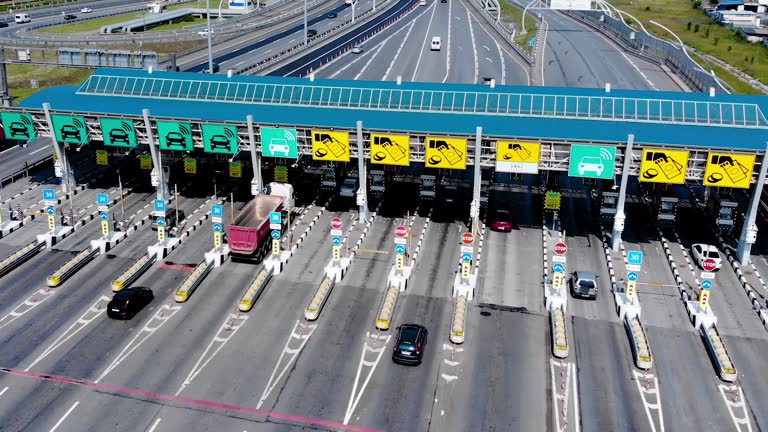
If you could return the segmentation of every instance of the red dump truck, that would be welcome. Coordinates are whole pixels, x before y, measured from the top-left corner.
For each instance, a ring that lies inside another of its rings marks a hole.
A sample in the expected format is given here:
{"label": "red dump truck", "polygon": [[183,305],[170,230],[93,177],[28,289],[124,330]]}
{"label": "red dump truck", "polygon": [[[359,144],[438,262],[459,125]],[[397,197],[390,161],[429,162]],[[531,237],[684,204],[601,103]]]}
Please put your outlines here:
{"label": "red dump truck", "polygon": [[283,212],[283,228],[286,220],[285,214],[293,208],[293,189],[291,185],[286,183],[270,183],[267,187],[267,194],[258,195],[241,209],[234,221],[228,228],[228,243],[233,261],[260,263],[271,248],[270,212]]}

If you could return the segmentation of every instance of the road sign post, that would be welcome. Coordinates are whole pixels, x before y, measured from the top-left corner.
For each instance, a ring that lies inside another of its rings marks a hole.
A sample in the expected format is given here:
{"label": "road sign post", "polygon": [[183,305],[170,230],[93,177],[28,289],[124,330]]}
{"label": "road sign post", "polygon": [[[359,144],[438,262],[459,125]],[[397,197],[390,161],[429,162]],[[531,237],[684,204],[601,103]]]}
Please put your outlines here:
{"label": "road sign post", "polygon": [[716,268],[716,262],[715,260],[710,258],[706,258],[702,263],[702,267],[705,271],[710,272],[714,271]]}
{"label": "road sign post", "polygon": [[638,282],[640,270],[644,255],[642,251],[629,250],[627,253],[626,263],[627,275],[627,279],[625,289],[625,296],[633,302],[637,295],[636,286]]}
{"label": "road sign post", "polygon": [[467,252],[462,252],[461,259],[461,274],[462,282],[468,283],[471,276],[471,272],[473,257],[474,249],[470,247],[474,244],[474,236],[471,232],[466,232],[461,235],[460,240],[462,244],[467,249],[463,249]]}
{"label": "road sign post", "polygon": [[341,259],[341,238],[342,234],[343,222],[341,218],[337,217],[333,217],[331,220],[332,250],[332,259],[334,266],[339,267]]}
{"label": "road sign post", "polygon": [[699,299],[699,305],[702,309],[706,309],[709,307],[711,300],[711,290],[713,286],[712,280],[708,279],[703,279],[700,284]]}

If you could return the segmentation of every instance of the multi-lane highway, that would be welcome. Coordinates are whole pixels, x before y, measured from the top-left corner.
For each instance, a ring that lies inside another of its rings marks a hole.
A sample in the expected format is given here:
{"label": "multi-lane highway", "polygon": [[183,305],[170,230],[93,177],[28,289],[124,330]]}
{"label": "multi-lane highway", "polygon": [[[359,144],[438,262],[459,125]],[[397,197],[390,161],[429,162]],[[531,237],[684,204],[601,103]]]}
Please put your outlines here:
{"label": "multi-lane highway", "polygon": [[[458,188],[458,198],[443,206],[443,188],[432,201],[420,194],[418,174],[429,172],[418,162],[388,179],[383,199],[370,202],[368,219],[362,222],[353,198],[341,197],[337,191],[320,192],[317,171],[299,173],[302,182],[291,180],[305,201],[294,210],[284,247],[298,246],[281,273],[273,276],[249,312],[239,312],[238,301],[264,264],[231,262],[214,267],[186,303],[176,303],[174,293],[214,246],[211,205],[223,204],[225,228],[250,198],[248,179],[227,178],[228,160],[210,157],[197,174],[185,174],[180,159],[163,160],[172,167],[170,185],[179,194],[169,205],[185,214],[180,244],[155,262],[131,285],[152,289],[155,299],[129,322],[106,317],[112,282],[159,241],[149,222],[155,193],[134,155],[114,155],[110,167],[98,166],[88,145],[69,154],[77,182],[76,195],[64,196],[50,162],[2,187],[0,211],[18,208],[35,217],[0,239],[0,261],[48,231],[41,191],[50,187],[57,193],[56,218],[72,209],[78,227],[66,237],[44,249],[0,279],[0,431],[348,430],[352,431],[633,430],[766,430],[768,394],[761,369],[768,352],[768,332],[754,311],[738,275],[726,261],[715,277],[711,300],[719,330],[739,375],[733,384],[720,380],[699,331],[693,327],[680,293],[696,298],[702,274],[690,258],[692,243],[718,244],[698,185],[690,184],[668,188],[681,201],[676,225],[657,226],[647,190],[632,176],[627,193],[627,222],[618,251],[609,250],[610,221],[600,219],[599,191],[611,188],[557,172],[517,176],[489,172],[489,216],[498,208],[511,212],[512,232],[492,231],[493,216],[486,217],[477,232],[477,285],[466,314],[464,343],[452,343],[455,280],[463,251],[459,239],[466,232],[472,183],[470,171],[447,175]],[[360,45],[360,53],[347,52],[314,71],[321,78],[442,82],[569,86],[679,90],[675,81],[656,65],[622,52],[618,46],[562,13],[542,11],[541,60],[531,69],[467,2],[451,0],[414,7]],[[555,242],[567,243],[567,271],[585,270],[597,274],[598,296],[595,301],[568,298],[566,329],[571,352],[564,360],[552,355],[553,332],[543,293],[551,274],[550,250]],[[612,277],[615,269],[616,293],[625,288],[627,250],[645,254],[637,290],[654,365],[647,371],[636,368],[629,337],[615,307]],[[273,54],[304,37],[297,17],[250,36],[220,44],[215,58],[224,70]],[[47,287],[47,277],[102,235],[96,202],[97,193],[116,199],[109,212],[128,221],[128,236],[54,289]],[[377,325],[390,273],[395,269],[395,229],[406,225],[411,275],[396,302],[389,331]],[[331,291],[318,319],[307,321],[305,312],[332,260],[332,218],[341,218],[342,255],[353,260]],[[422,365],[407,368],[390,361],[399,325],[415,321],[430,329]],[[11,172],[49,152],[46,139],[0,152],[0,173]],[[309,25],[320,32],[349,17],[351,8],[340,2],[313,9]],[[748,275],[756,285],[768,275],[768,249],[760,236]],[[558,218],[542,209],[544,183],[562,195]],[[194,71],[205,59],[190,56],[181,65]],[[432,37],[441,37],[441,50],[431,50]],[[358,13],[373,5],[362,0],[355,8]]]}

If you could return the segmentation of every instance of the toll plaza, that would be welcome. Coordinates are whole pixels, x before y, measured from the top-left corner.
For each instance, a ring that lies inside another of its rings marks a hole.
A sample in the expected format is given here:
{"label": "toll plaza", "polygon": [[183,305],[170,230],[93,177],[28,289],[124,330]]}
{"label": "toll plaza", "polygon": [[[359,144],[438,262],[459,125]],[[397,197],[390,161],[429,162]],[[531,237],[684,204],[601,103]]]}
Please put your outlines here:
{"label": "toll plaza", "polygon": [[[99,69],[78,87],[57,87],[34,94],[19,107],[1,109],[2,124],[20,123],[29,136],[51,138],[62,165],[62,192],[75,195],[63,202],[81,207],[78,157],[86,153],[130,172],[130,188],[148,196],[101,190],[86,202],[96,205],[97,230],[86,226],[90,242],[72,265],[61,257],[51,260],[61,266],[57,286],[91,260],[102,265],[109,259],[118,270],[110,275],[111,291],[163,281],[173,288],[172,298],[151,321],[180,330],[172,318],[226,311],[197,358],[183,361],[178,392],[199,391],[205,366],[245,333],[284,350],[267,359],[274,369],[244,379],[264,390],[257,405],[277,403],[276,392],[285,371],[306,368],[298,355],[304,350],[320,355],[313,333],[334,338],[327,316],[362,323],[354,334],[365,341],[359,365],[356,339],[351,401],[343,416],[346,423],[375,404],[357,383],[389,385],[374,373],[383,346],[391,347],[398,322],[415,317],[439,324],[432,334],[433,345],[447,344],[431,366],[463,361],[460,349],[477,350],[473,337],[490,328],[479,318],[533,310],[534,331],[518,336],[532,344],[548,333],[547,371],[572,370],[574,347],[615,346],[617,327],[629,343],[633,369],[620,372],[620,378],[637,379],[638,370],[655,374],[664,351],[652,342],[672,339],[658,330],[669,316],[691,321],[704,338],[703,352],[713,353],[717,376],[729,382],[737,375],[730,349],[744,352],[730,332],[736,326],[754,333],[759,322],[744,304],[752,298],[733,289],[741,283],[736,268],[750,262],[750,248],[756,239],[756,214],[765,177],[768,129],[766,97],[592,89],[318,80],[309,78],[248,77]],[[259,218],[252,252],[233,235],[238,217],[253,197],[273,195],[281,183],[296,189],[296,207],[273,208]],[[723,251],[722,270],[712,279],[698,271],[690,246],[706,239]],[[269,337],[251,326],[279,321],[292,312],[274,306],[276,298],[300,309],[290,330]],[[592,269],[599,288],[595,303],[574,299],[576,272]],[[43,244],[22,229],[7,238],[39,253]],[[587,354],[592,372],[609,367],[603,351]],[[705,213],[713,231],[702,234],[686,224]],[[234,255],[253,255],[255,265],[232,262]],[[32,257],[29,250],[9,259],[19,264]],[[669,292],[679,295],[685,306],[671,303]],[[448,391],[451,380],[441,378],[439,391]],[[531,361],[523,369],[543,369]]]}

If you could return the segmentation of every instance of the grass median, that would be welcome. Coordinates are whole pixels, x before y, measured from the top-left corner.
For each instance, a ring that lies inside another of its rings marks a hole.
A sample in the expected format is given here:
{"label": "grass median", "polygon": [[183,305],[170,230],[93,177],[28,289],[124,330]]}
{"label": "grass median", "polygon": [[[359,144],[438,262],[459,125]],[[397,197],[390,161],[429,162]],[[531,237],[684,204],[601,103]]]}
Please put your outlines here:
{"label": "grass median", "polygon": [[[91,74],[92,69],[82,68],[72,68],[49,66],[25,65],[12,64],[7,66],[9,88],[14,101],[14,105],[43,88],[64,85],[79,85],[85,78]],[[36,80],[38,84],[39,88],[32,88],[31,80]]]}
{"label": "grass median", "polygon": [[[687,0],[613,0],[612,4],[619,9],[627,12],[639,19],[648,31],[663,39],[677,42],[667,31],[649,22],[656,21],[676,33],[685,44],[701,52],[717,58],[768,85],[768,50],[763,45],[746,41],[735,31],[716,22],[702,10],[694,7],[694,3]],[[702,67],[714,69],[718,77],[727,82],[739,93],[761,94],[731,73],[699,56],[703,63]],[[636,27],[634,20],[628,19],[627,23]]]}
{"label": "grass median", "polygon": [[508,25],[513,23],[516,30],[514,41],[530,53],[531,47],[529,47],[530,40],[537,35],[536,20],[529,15],[536,12],[530,10],[526,11],[525,29],[527,33],[521,34],[523,10],[519,7],[508,2],[508,0],[500,0],[499,3],[501,7],[500,21]]}

